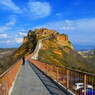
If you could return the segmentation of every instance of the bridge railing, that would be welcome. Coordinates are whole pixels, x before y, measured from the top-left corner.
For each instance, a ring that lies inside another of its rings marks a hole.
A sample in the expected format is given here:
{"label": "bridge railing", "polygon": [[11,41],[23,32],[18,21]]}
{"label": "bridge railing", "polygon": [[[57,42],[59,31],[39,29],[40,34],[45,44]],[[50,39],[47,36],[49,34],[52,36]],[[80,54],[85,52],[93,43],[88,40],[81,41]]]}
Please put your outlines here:
{"label": "bridge railing", "polygon": [[[84,72],[77,70],[69,69],[71,68],[62,67],[54,65],[41,62],[40,62],[36,60],[34,60],[30,58],[29,61],[31,62],[36,66],[42,71],[58,82],[62,85],[67,89],[68,89],[72,92],[76,94],[74,95],[95,95],[95,74],[91,74],[91,73]],[[92,91],[87,91],[90,90]]]}
{"label": "bridge railing", "polygon": [[0,76],[0,95],[8,95],[8,94],[13,82],[14,82],[15,79],[18,71],[21,65],[21,60],[16,63],[5,72],[1,75]]}

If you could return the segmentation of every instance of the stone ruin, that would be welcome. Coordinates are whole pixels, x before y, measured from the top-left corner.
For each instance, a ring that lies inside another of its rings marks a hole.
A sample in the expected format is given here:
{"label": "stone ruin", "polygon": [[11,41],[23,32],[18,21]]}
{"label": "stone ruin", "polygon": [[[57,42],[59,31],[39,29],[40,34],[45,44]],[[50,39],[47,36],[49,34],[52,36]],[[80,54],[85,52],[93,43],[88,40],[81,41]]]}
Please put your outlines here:
{"label": "stone ruin", "polygon": [[35,31],[36,32],[36,36],[45,37],[50,36],[54,36],[55,37],[57,41],[66,41],[64,42],[68,41],[68,36],[64,34],[58,34],[55,30],[51,30],[46,28],[43,28],[39,29],[34,29],[34,31],[30,30],[29,29],[28,36],[24,37],[23,41],[24,43],[28,41],[28,38],[32,33],[33,32]]}
{"label": "stone ruin", "polygon": [[56,34],[58,33],[54,30],[51,30],[46,28],[43,28],[39,29],[35,29],[35,31],[37,35],[41,35],[42,37],[51,36]]}

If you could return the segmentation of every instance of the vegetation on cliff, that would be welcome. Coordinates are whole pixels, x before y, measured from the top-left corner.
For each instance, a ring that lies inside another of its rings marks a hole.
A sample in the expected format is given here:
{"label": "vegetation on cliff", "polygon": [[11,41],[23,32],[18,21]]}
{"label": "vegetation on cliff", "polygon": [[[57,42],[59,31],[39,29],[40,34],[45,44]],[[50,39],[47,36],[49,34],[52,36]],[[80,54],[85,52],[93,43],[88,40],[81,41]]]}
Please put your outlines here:
{"label": "vegetation on cliff", "polygon": [[33,31],[30,30],[28,33],[28,34],[24,39],[24,41],[22,45],[18,48],[14,54],[16,56],[19,58],[23,57],[22,56],[33,52],[36,46],[38,41],[41,39],[43,39],[47,37],[51,36],[50,38],[42,41],[42,48],[39,52],[38,60],[44,62],[57,65],[65,67],[69,67],[74,69],[83,70],[81,71],[95,72],[94,68],[92,67],[95,67],[95,66],[91,60],[87,59],[84,58],[75,51],[70,41],[68,41],[68,36],[65,34],[60,34],[57,32],[53,30],[51,30],[44,28],[39,29],[41,30],[36,29]]}
{"label": "vegetation on cliff", "polygon": [[[74,50],[72,49],[68,46],[62,46],[60,45],[62,44],[58,45],[55,40],[54,42],[54,39],[50,40],[49,38],[49,43],[48,45],[47,41],[43,41],[43,48],[40,50],[38,60],[44,62],[52,64],[61,66],[65,67],[69,67],[73,69],[76,69],[89,72],[95,73],[95,68],[94,70],[95,65],[92,61],[84,58],[80,55]],[[50,44],[51,43],[53,44]]]}
{"label": "vegetation on cliff", "polygon": [[17,49],[15,48],[0,48],[0,59],[2,59],[2,58],[11,54]]}
{"label": "vegetation on cliff", "polygon": [[[18,59],[22,58],[24,56],[29,54],[33,52],[35,48],[37,43],[35,31],[33,31],[29,30],[27,37],[26,35],[27,41],[23,42],[21,46],[15,51],[14,56],[18,57]],[[31,34],[30,35],[30,33],[31,33]]]}
{"label": "vegetation on cliff", "polygon": [[13,54],[16,49],[17,48],[0,48],[0,74],[1,74],[11,66],[16,62],[17,62],[17,60],[14,56],[13,58]]}
{"label": "vegetation on cliff", "polygon": [[[20,59],[24,56],[29,54],[33,52],[35,48],[37,42],[36,41],[36,36],[35,31],[31,31],[30,29],[28,35],[27,36],[28,40],[24,43],[22,43],[22,44],[19,48],[15,49],[15,52],[13,48],[12,51],[14,51],[9,54],[9,51],[7,55],[2,57],[0,60],[0,74],[1,74],[11,66],[13,65]],[[11,49],[5,50],[7,49],[0,49],[0,52],[6,52],[10,50]],[[29,35],[30,31],[31,33],[31,35]]]}
{"label": "vegetation on cliff", "polygon": [[[44,62],[52,64],[57,65],[64,67],[69,67],[75,69],[91,72],[95,72],[94,67],[95,69],[95,64],[92,63],[95,62],[95,56],[94,57],[90,59],[86,59],[84,58],[75,51],[70,41],[68,41],[68,36],[64,34],[60,34],[57,32],[53,30],[51,30],[44,28],[39,29],[41,30],[35,29],[34,31],[30,30],[29,31],[27,36],[25,37],[24,37],[22,45],[17,49],[16,50],[14,53],[9,56],[4,57],[6,58],[1,59],[0,66],[0,73],[4,72],[6,70],[11,66],[17,62],[17,61],[23,57],[23,56],[28,55],[33,52],[36,46],[38,41],[41,39],[48,38],[48,39],[43,40],[42,43],[42,47],[40,51],[39,52],[38,60]],[[93,59],[94,61],[92,61]]]}

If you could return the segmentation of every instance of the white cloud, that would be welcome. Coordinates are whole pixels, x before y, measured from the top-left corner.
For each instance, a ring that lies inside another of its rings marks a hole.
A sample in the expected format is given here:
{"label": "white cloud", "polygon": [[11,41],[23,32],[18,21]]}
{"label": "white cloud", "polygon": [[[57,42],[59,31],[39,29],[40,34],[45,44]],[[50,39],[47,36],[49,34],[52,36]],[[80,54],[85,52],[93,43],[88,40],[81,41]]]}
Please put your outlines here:
{"label": "white cloud", "polygon": [[65,26],[64,28],[64,26],[60,29],[65,30],[74,30],[76,28],[72,27],[66,26],[68,27]]}
{"label": "white cloud", "polygon": [[15,35],[16,38],[18,35]]}
{"label": "white cloud", "polygon": [[71,20],[65,20],[61,21],[49,22],[43,25],[38,26],[33,28],[33,29],[36,28],[40,28],[45,27],[46,28],[55,30],[61,33],[64,33],[68,35],[71,42],[79,44],[85,43],[83,44],[95,44],[95,18],[92,19],[85,19]]}
{"label": "white cloud", "polygon": [[63,21],[59,21],[51,22],[46,23],[46,24],[35,27],[33,28],[40,28],[45,27],[51,29],[53,29],[59,31],[70,30],[68,31],[76,29],[76,26],[72,24],[74,23],[72,22],[68,20],[69,21],[63,20]]}
{"label": "white cloud", "polygon": [[9,36],[6,34],[1,34],[0,37],[0,39],[7,38]]}
{"label": "white cloud", "polygon": [[0,43],[5,43],[5,41],[0,41]]}
{"label": "white cloud", "polygon": [[15,38],[15,42],[18,43],[22,43],[23,42],[23,38]]}
{"label": "white cloud", "polygon": [[0,37],[0,39],[7,38],[9,36],[6,34],[1,34]]}
{"label": "white cloud", "polygon": [[8,44],[12,43],[11,42],[11,40],[4,41]]}
{"label": "white cloud", "polygon": [[85,30],[83,31],[88,30],[90,31],[88,32],[92,31],[95,31],[95,18],[91,19],[80,19],[73,22],[76,23],[77,26],[79,30]]}
{"label": "white cloud", "polygon": [[8,26],[12,26],[15,25],[16,21],[11,21],[5,24]]}
{"label": "white cloud", "polygon": [[1,44],[10,45],[11,45],[15,44],[14,40],[6,40],[4,41],[0,41]]}
{"label": "white cloud", "polygon": [[20,36],[27,36],[27,34],[22,32],[19,32]]}
{"label": "white cloud", "polygon": [[0,4],[4,6],[2,7],[5,7],[5,9],[12,10],[16,13],[22,13],[21,9],[11,0],[0,0]]}
{"label": "white cloud", "polygon": [[0,26],[0,32],[5,32],[13,28],[11,27],[14,26],[16,23],[16,17],[13,15],[11,15],[9,19],[10,19],[10,21],[6,23],[2,26]]}
{"label": "white cloud", "polygon": [[32,29],[36,28],[40,28],[45,27],[47,28],[56,30],[60,32],[60,31],[64,31],[69,30],[71,32],[70,30],[72,30],[76,33],[81,32],[79,33],[84,32],[85,34],[85,32],[89,33],[93,32],[95,35],[95,18],[91,19],[85,19],[71,20],[64,20],[51,22],[45,23],[47,24],[37,26]]}
{"label": "white cloud", "polygon": [[16,21],[17,19],[16,15],[10,15],[9,20],[9,22],[4,25],[8,26],[12,26],[16,24]]}
{"label": "white cloud", "polygon": [[73,23],[73,21],[69,20],[66,19],[65,22],[66,23],[69,25],[72,25]]}
{"label": "white cloud", "polygon": [[[4,10],[11,10],[15,13],[18,13],[19,15],[19,13],[24,15],[25,17],[25,15],[31,17],[31,19],[37,19],[46,17],[50,15],[51,11],[51,6],[49,2],[45,2],[37,1],[38,0],[34,1],[33,0],[28,2],[26,7],[23,7],[22,10],[19,6],[15,5],[17,4],[15,3],[11,0],[0,0],[0,8]],[[8,25],[15,24],[12,22],[10,22]]]}
{"label": "white cloud", "polygon": [[37,19],[40,18],[46,17],[50,15],[51,11],[51,5],[47,2],[34,1],[30,1],[28,4],[28,10],[27,11],[31,13],[32,17]]}
{"label": "white cloud", "polygon": [[21,29],[21,31],[27,31],[25,29]]}
{"label": "white cloud", "polygon": [[4,32],[10,30],[11,28],[12,27],[4,26],[0,26],[0,32]]}
{"label": "white cloud", "polygon": [[55,15],[58,19],[62,19],[63,18],[63,14],[61,13],[56,13]]}
{"label": "white cloud", "polygon": [[13,46],[11,45],[21,44],[23,42],[23,38],[13,38],[11,39],[6,39],[2,41],[0,41],[0,44],[10,45]]}

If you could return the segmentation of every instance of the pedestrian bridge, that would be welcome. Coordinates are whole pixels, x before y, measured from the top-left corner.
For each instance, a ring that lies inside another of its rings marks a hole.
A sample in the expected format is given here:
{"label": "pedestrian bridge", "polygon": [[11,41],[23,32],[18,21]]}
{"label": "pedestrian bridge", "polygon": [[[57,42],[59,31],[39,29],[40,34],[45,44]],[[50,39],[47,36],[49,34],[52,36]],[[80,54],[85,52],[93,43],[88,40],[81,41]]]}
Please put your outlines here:
{"label": "pedestrian bridge", "polygon": [[[73,89],[74,84],[77,83],[84,83],[84,91],[86,91],[86,88],[88,84],[94,87],[92,88],[95,89],[95,75],[84,72],[73,70],[69,68],[65,68],[54,65],[41,62],[40,62],[36,60],[31,59],[31,57],[30,57],[25,61],[25,65],[20,64],[22,63],[21,60],[15,64],[15,65],[10,68],[0,76],[0,95],[82,95],[81,92],[78,92]],[[83,94],[86,95],[95,95],[95,94],[88,94],[84,92]]]}
{"label": "pedestrian bridge", "polygon": [[[74,70],[70,68],[57,66],[52,64],[45,63],[38,61],[37,62],[38,54],[38,53],[42,46],[41,44],[43,40],[47,39],[49,38],[45,38],[45,39],[39,41],[35,49],[34,53],[31,54],[27,56],[26,57],[25,65],[22,65],[22,60],[20,60],[16,63],[0,76],[0,95],[95,95],[95,74],[87,73],[88,72],[83,72],[78,70]],[[89,91],[86,89],[90,88],[91,90],[90,92],[86,92]],[[81,88],[83,89],[80,89]]]}
{"label": "pedestrian bridge", "polygon": [[19,72],[13,88],[11,94],[12,95],[66,95],[66,92],[63,91],[55,84],[44,74],[32,64],[26,60],[25,65],[22,65]]}
{"label": "pedestrian bridge", "polygon": [[[32,61],[36,61],[33,63],[37,63],[39,61],[33,60],[30,59],[30,61],[26,59],[25,61],[25,65],[22,65],[20,60],[19,62],[18,62],[7,71],[3,74],[0,77],[0,95],[72,95],[72,93],[68,90],[64,88],[61,88],[57,82],[57,81],[54,80],[44,73],[39,69],[32,63],[30,62]],[[41,66],[41,64],[38,65]],[[45,67],[44,69],[46,69]]]}

